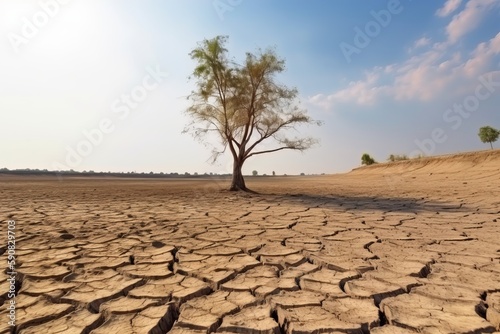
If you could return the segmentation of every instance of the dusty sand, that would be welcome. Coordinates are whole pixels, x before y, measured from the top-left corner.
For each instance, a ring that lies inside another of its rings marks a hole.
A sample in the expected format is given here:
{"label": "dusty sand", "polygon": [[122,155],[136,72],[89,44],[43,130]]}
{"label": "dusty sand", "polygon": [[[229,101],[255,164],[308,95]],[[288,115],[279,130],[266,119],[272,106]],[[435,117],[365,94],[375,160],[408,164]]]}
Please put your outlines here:
{"label": "dusty sand", "polygon": [[[232,193],[220,190],[226,185],[212,180],[66,179],[61,182],[54,178],[0,176],[1,230],[0,253],[4,262],[7,258],[7,219],[16,221],[16,267],[19,292],[16,298],[16,333],[82,333],[315,333],[490,333],[500,330],[500,156],[498,150],[360,168],[348,174],[316,177],[265,177],[247,179],[248,185],[261,194]],[[7,316],[9,303],[7,274],[1,273],[0,333],[10,333]]]}

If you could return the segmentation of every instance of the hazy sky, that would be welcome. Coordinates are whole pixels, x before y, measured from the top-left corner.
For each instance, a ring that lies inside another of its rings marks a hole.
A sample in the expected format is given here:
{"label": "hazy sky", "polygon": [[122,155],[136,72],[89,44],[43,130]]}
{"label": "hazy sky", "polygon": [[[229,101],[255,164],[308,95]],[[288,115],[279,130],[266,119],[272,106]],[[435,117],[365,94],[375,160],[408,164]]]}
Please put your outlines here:
{"label": "hazy sky", "polygon": [[71,0],[1,0],[0,5],[0,167],[108,171],[230,173],[232,163],[229,155],[213,166],[209,162],[210,150],[181,132],[188,120],[182,113],[188,102],[186,98],[195,85],[187,79],[195,65],[187,54],[204,38],[227,35],[229,53],[237,59],[243,59],[246,52],[273,45],[287,63],[287,72],[278,78],[282,83],[299,89],[302,104],[314,118],[324,122],[324,126],[304,128],[302,133],[315,135],[320,141],[319,146],[304,153],[282,152],[250,158],[243,169],[248,174],[255,169],[261,173],[330,173],[347,171],[360,165],[360,157],[365,151],[381,162],[390,154],[442,154],[490,148],[477,137],[479,126],[490,125],[500,129],[500,0],[389,1],[205,0]]}

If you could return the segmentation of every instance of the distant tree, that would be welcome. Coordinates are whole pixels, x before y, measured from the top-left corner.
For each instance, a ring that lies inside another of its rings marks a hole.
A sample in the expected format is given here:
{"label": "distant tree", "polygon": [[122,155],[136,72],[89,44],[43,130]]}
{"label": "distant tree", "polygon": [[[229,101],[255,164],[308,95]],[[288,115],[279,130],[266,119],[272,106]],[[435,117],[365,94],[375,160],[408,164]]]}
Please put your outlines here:
{"label": "distant tree", "polygon": [[409,158],[406,154],[392,154],[388,157],[387,161],[392,162],[406,160],[410,159]]}
{"label": "distant tree", "polygon": [[252,173],[253,176],[257,176],[258,175],[258,171],[257,170],[253,170]]}
{"label": "distant tree", "polygon": [[274,177],[276,175],[275,171],[273,171],[272,174]]}
{"label": "distant tree", "polygon": [[305,173],[301,172],[303,173],[300,173],[300,176],[305,176]]}
{"label": "distant tree", "polygon": [[371,165],[377,162],[369,155],[370,154],[364,153],[361,158],[362,164],[365,165]]}
{"label": "distant tree", "polygon": [[484,143],[490,143],[491,149],[493,149],[492,143],[496,141],[497,141],[498,138],[500,134],[500,131],[490,126],[484,126],[479,129],[479,133],[478,134],[480,138],[480,140]]}
{"label": "distant tree", "polygon": [[[241,66],[229,58],[225,47],[226,37],[218,36],[212,39],[202,41],[190,54],[196,65],[191,78],[196,80],[197,87],[189,97],[191,104],[185,112],[193,121],[185,128],[184,132],[191,132],[196,139],[204,140],[212,134],[220,140],[219,147],[214,146],[212,158],[214,163],[228,148],[233,158],[233,169],[230,190],[247,190],[242,172],[242,165],[252,156],[284,150],[292,150],[305,151],[318,142],[310,137],[294,137],[286,135],[286,131],[296,129],[296,126],[310,124],[320,124],[309,116],[306,111],[298,107],[298,91],[277,82],[276,76],[285,70],[285,62],[272,50],[260,51],[256,54],[246,53],[246,58]],[[274,141],[276,146],[272,148],[260,150],[257,149],[263,141]]]}

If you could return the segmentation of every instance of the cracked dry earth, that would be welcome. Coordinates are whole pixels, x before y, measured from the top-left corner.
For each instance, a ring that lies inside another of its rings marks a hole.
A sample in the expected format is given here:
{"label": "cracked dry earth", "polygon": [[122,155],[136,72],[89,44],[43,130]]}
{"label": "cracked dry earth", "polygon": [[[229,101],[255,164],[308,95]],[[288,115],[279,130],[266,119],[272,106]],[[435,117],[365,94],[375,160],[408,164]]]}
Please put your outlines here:
{"label": "cracked dry earth", "polygon": [[[6,235],[6,220],[16,220],[18,288],[15,333],[32,334],[93,333],[345,333],[493,333],[500,330],[500,211],[499,170],[479,170],[460,173],[420,173],[401,174],[353,173],[345,175],[317,177],[284,177],[249,179],[248,184],[261,194],[241,194],[219,190],[226,185],[207,180],[66,179],[62,182],[46,177],[1,177],[1,195],[2,235]],[[7,323],[7,276],[2,271],[0,303],[0,333],[10,333],[12,329]],[[5,260],[5,240],[0,252]]]}

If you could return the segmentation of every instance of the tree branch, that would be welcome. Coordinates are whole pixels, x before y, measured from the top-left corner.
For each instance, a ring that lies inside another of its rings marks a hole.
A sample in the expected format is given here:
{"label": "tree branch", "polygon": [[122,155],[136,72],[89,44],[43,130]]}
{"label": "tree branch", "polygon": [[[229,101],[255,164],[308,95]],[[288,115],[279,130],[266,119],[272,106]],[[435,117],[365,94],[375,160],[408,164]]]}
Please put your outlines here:
{"label": "tree branch", "polygon": [[298,150],[302,150],[303,149],[291,147],[285,146],[283,147],[282,147],[274,149],[262,151],[254,152],[245,157],[245,160],[252,156],[261,154],[270,153],[286,149]]}

